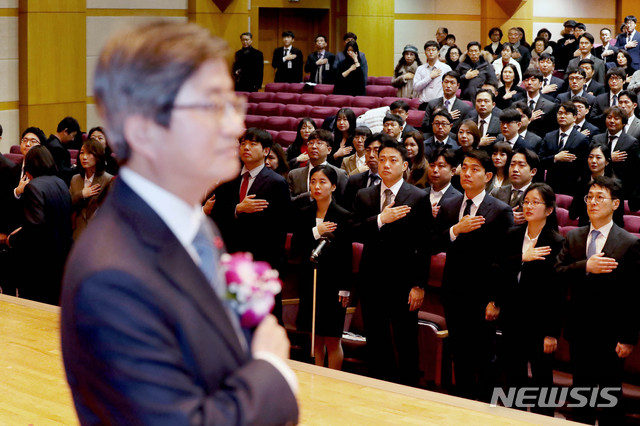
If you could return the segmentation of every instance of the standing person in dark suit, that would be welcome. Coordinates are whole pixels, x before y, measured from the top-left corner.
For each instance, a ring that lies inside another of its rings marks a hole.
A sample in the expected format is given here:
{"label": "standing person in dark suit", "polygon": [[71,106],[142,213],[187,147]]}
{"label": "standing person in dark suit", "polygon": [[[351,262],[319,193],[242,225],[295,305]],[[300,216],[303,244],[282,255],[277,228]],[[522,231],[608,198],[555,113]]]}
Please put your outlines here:
{"label": "standing person in dark suit", "polygon": [[503,36],[502,30],[498,27],[494,27],[489,30],[489,37],[492,43],[484,47],[484,50],[492,54],[495,61],[500,55],[502,49],[502,45],[501,40]]}
{"label": "standing person in dark suit", "polygon": [[614,67],[607,71],[605,82],[608,88],[607,91],[597,96],[591,110],[589,121],[591,122],[604,132],[606,128],[604,111],[609,107],[618,105],[618,96],[620,92],[622,92],[626,76],[625,70],[619,67]]}
{"label": "standing person in dark suit", "polygon": [[587,59],[591,59],[593,63],[594,74],[592,78],[599,83],[604,83],[604,79],[606,71],[604,60],[598,58],[591,53],[593,48],[594,38],[590,33],[585,33],[580,36],[578,41],[579,55],[569,61],[566,72],[570,73],[578,68],[581,60]]}
{"label": "standing person in dark suit", "polygon": [[481,44],[475,40],[467,44],[467,57],[460,63],[455,71],[460,75],[461,85],[461,99],[473,100],[477,91],[484,83],[497,84],[497,80],[494,67],[481,56]]}
{"label": "standing person in dark suit", "polygon": [[534,133],[528,131],[528,127],[532,116],[532,112],[530,108],[525,104],[527,103],[523,101],[513,102],[512,107],[521,113],[521,125],[519,129],[519,133],[525,140],[529,145],[537,147],[535,151],[538,152],[540,146],[542,142],[542,138]]}
{"label": "standing person in dark suit", "polygon": [[611,30],[605,27],[600,30],[600,40],[602,41],[602,45],[594,48],[593,50],[595,55],[607,63],[616,62],[616,56],[619,49],[611,44],[612,37],[611,36]]}
{"label": "standing person in dark suit", "polygon": [[[505,281],[503,285],[504,293],[501,297],[501,319],[505,350],[507,386],[521,388],[529,386],[544,387],[553,387],[553,357],[562,328],[562,311],[566,290],[561,281],[557,279],[554,267],[556,258],[562,246],[564,239],[557,231],[557,223],[555,219],[555,195],[551,187],[543,183],[534,183],[524,193],[523,207],[526,224],[509,229],[504,246],[504,260],[500,269]],[[536,404],[532,411],[542,414],[553,416],[554,408],[543,408]],[[528,363],[531,363],[532,380],[530,384],[528,374]],[[540,316],[540,309],[544,309],[544,314]]]}
{"label": "standing person in dark suit", "polygon": [[79,124],[75,118],[71,117],[66,117],[58,123],[56,133],[51,135],[47,141],[45,146],[49,149],[55,161],[57,169],[57,175],[69,186],[71,178],[76,172],[75,167],[71,165],[71,160],[69,152],[65,145],[73,141],[80,130]]}
{"label": "standing person in dark suit", "polygon": [[590,140],[596,135],[600,133],[600,129],[588,121],[587,119],[589,116],[591,105],[586,97],[580,96],[575,96],[570,99],[574,104],[577,110],[577,114],[575,122],[575,126],[577,130],[584,134]]}
{"label": "standing person in dark suit", "polygon": [[423,301],[430,260],[429,239],[433,218],[426,193],[403,180],[402,176],[408,166],[406,150],[403,145],[394,141],[387,135],[382,135],[379,156],[379,171],[383,183],[358,191],[355,202],[353,225],[354,239],[364,244],[361,261],[359,283],[365,331],[367,342],[366,346],[369,370],[373,377],[416,386],[418,377],[418,334],[417,312]]}
{"label": "standing person in dark suit", "polygon": [[495,189],[489,194],[512,207],[514,216],[514,223],[519,226],[525,222],[525,216],[522,208],[525,193],[531,184],[539,166],[539,158],[535,152],[524,147],[520,147],[514,152],[509,165],[509,177],[510,183],[504,186]]}
{"label": "standing person in dark suit", "polygon": [[458,190],[451,185],[451,180],[455,170],[458,165],[454,151],[441,146],[433,152],[428,158],[428,166],[427,171],[429,186],[425,189],[428,194],[434,218],[437,217],[441,204],[445,201],[460,194]]}
{"label": "standing person in dark suit", "polygon": [[521,101],[525,101],[527,105],[533,111],[531,122],[529,123],[528,130],[542,137],[551,131],[555,129],[557,124],[555,119],[556,105],[553,98],[548,98],[540,92],[543,77],[542,73],[536,69],[528,69],[523,76],[523,81],[526,94],[519,94],[514,97],[514,102]]}
{"label": "standing person in dark suit", "polygon": [[513,46],[513,57],[520,65],[521,70],[524,71],[528,69],[531,58],[531,54],[528,48],[522,45],[521,41],[524,35],[519,28],[513,27],[508,30],[508,37],[509,41]]}
{"label": "standing person in dark suit", "polygon": [[228,45],[205,29],[192,24],[155,22],[125,30],[108,39],[97,63],[94,93],[116,155],[123,164],[109,196],[72,250],[64,279],[61,316],[61,335],[63,359],[79,420],[83,424],[281,424],[298,422],[295,376],[284,361],[290,353],[286,333],[271,315],[263,319],[255,329],[242,329],[238,314],[226,300],[227,280],[218,259],[224,248],[211,221],[202,214],[201,197],[216,181],[233,179],[239,171],[238,140],[243,130],[244,99],[234,96],[232,80],[227,65]]}
{"label": "standing person in dark suit", "polygon": [[293,45],[295,36],[293,32],[285,30],[282,34],[282,38],[284,46],[276,48],[273,53],[272,66],[276,69],[275,82],[279,82],[298,83],[303,81],[303,72],[304,58],[302,52]]}
{"label": "standing person in dark suit", "polygon": [[243,32],[240,37],[242,48],[235,53],[235,59],[233,65],[233,74],[235,78],[235,91],[257,92],[262,86],[263,78],[264,60],[262,52],[252,47],[252,34],[249,32]]}
{"label": "standing person in dark suit", "polygon": [[[368,75],[368,65],[365,53],[358,50],[358,60],[361,66],[360,67],[362,71],[365,84],[366,86]],[[335,60],[333,66],[336,71],[340,66],[341,62],[342,62],[349,57],[344,51],[340,52],[336,52]],[[357,41],[357,35],[352,32],[346,32],[343,37],[343,41],[346,49],[346,44],[352,41]]]}
{"label": "standing person in dark suit", "polygon": [[578,67],[568,72],[567,80],[569,83],[569,89],[567,92],[561,93],[556,97],[555,102],[560,105],[562,102],[571,101],[573,97],[578,96],[584,97],[591,107],[595,101],[595,97],[586,92],[585,87],[586,73],[583,69]]}
{"label": "standing person in dark suit", "polygon": [[[68,186],[55,175],[56,167],[53,157],[44,146],[35,146],[28,151],[25,157],[25,172],[30,182],[25,186],[21,201],[23,212],[22,226],[11,233],[5,243],[15,251],[15,258],[21,264],[18,268],[21,272],[16,283],[21,297],[50,304],[58,305],[64,264],[72,242],[71,217],[71,199]],[[34,267],[31,256],[35,253],[40,253],[38,266]]]}
{"label": "standing person in dark suit", "polygon": [[[594,62],[590,59],[582,59],[579,63],[579,67],[585,70],[586,74],[585,89],[587,93],[591,95],[596,96],[605,92],[605,84],[599,82],[593,79],[594,73]],[[606,79],[606,73],[605,75],[605,81]]]}
{"label": "standing person in dark suit", "polygon": [[425,115],[422,122],[422,131],[427,134],[432,133],[432,128],[431,121],[433,118],[433,112],[437,109],[444,107],[450,113],[453,120],[451,131],[456,134],[459,126],[462,121],[473,108],[455,96],[460,86],[460,75],[454,71],[450,71],[445,73],[442,79],[442,83],[443,97],[432,100],[427,103],[425,111]]}
{"label": "standing person in dark suit", "polygon": [[[565,329],[565,336],[569,342],[574,387],[609,388],[609,398],[596,400],[603,403],[611,402],[611,397],[617,398],[613,407],[604,408],[598,413],[594,407],[575,408],[574,421],[594,424],[597,416],[600,424],[624,424],[624,414],[622,403],[622,377],[624,360],[633,350],[638,338],[638,324],[636,304],[638,292],[635,282],[640,265],[640,243],[638,239],[613,223],[612,218],[615,210],[622,207],[621,186],[618,180],[598,175],[594,180],[586,197],[587,210],[591,224],[568,232],[563,248],[557,258],[556,269],[560,279],[570,284],[571,298]],[[594,312],[607,321],[593,321]]]}
{"label": "standing person in dark suit", "polygon": [[479,129],[481,138],[479,142],[479,146],[487,146],[492,144],[500,133],[500,115],[502,111],[495,107],[495,96],[492,90],[486,89],[479,89],[475,95],[475,109],[470,111],[467,115],[466,118],[474,121]]}
{"label": "standing person in dark suit", "polygon": [[350,176],[345,187],[342,205],[349,211],[353,211],[353,205],[357,193],[360,189],[365,188],[379,184],[381,180],[378,170],[378,155],[384,133],[376,133],[365,140],[365,150],[366,164],[369,170]]}
{"label": "standing person in dark suit", "polygon": [[637,100],[637,94],[633,91],[626,90],[619,93],[619,107],[627,114],[628,118],[627,124],[624,127],[624,132],[629,135],[637,139],[640,138],[640,120],[636,114],[636,109],[638,105]]}
{"label": "standing person in dark suit", "polygon": [[586,164],[589,142],[586,136],[576,130],[574,125],[577,111],[572,102],[565,102],[559,106],[557,114],[557,121],[559,125],[559,129],[549,133],[545,136],[539,152],[540,159],[543,167],[546,171],[545,181],[553,188],[555,193],[572,194],[578,179],[587,173]]}
{"label": "standing person in dark suit", "polygon": [[513,215],[510,206],[485,193],[485,186],[491,179],[493,166],[489,156],[484,150],[473,150],[466,153],[462,164],[460,181],[465,192],[463,196],[457,196],[442,203],[436,221],[436,246],[433,252],[446,251],[446,259],[443,278],[443,302],[453,357],[457,395],[471,399],[489,400],[495,381],[492,363],[495,356],[495,322],[501,309],[496,303],[499,291],[496,287],[496,273],[494,265],[500,262],[498,248],[502,246],[505,233],[513,224]]}
{"label": "standing person in dark suit", "polygon": [[436,150],[441,147],[454,150],[460,148],[453,133],[451,133],[453,118],[446,109],[441,108],[434,111],[431,125],[432,127],[432,136],[426,139],[424,143],[424,155],[428,158]]}
{"label": "standing person in dark suit", "polygon": [[562,91],[565,84],[563,80],[553,75],[556,60],[554,56],[548,53],[542,53],[539,58],[538,63],[538,68],[543,75],[543,79],[541,89],[541,93],[550,97],[555,98]]}
{"label": "standing person in dark suit", "polygon": [[627,50],[632,59],[631,66],[636,69],[640,69],[640,34],[636,31],[637,17],[630,15],[625,17],[625,32],[617,36],[615,47]]}
{"label": "standing person in dark suit", "polygon": [[326,50],[327,46],[326,36],[320,34],[316,36],[315,43],[316,51],[309,54],[305,66],[304,71],[310,74],[310,81],[319,84],[333,84],[334,79],[333,64],[335,60],[335,55],[332,53]]}
{"label": "standing person in dark suit", "polygon": [[344,53],[345,59],[335,66],[336,70],[334,92],[335,94],[339,94],[357,96],[361,96],[365,95],[366,80],[360,59],[358,43],[354,41],[350,41],[345,44]]}
{"label": "standing person in dark suit", "polygon": [[[352,249],[348,223],[351,214],[336,204],[331,195],[336,190],[337,176],[335,169],[328,165],[320,165],[312,169],[310,179],[311,194],[313,201],[310,205],[303,208],[296,217],[297,224],[292,237],[292,252],[301,256],[303,265],[300,272],[299,288],[300,298],[300,307],[297,318],[298,330],[311,332],[312,326],[313,300],[315,296],[316,302],[315,345],[315,365],[324,366],[326,357],[328,367],[340,370],[344,356],[341,343],[346,311],[349,302],[351,286]],[[318,245],[322,237],[328,233],[334,234],[330,244],[322,250],[317,262],[317,289],[314,297],[313,293],[313,272],[314,266],[309,256]]]}

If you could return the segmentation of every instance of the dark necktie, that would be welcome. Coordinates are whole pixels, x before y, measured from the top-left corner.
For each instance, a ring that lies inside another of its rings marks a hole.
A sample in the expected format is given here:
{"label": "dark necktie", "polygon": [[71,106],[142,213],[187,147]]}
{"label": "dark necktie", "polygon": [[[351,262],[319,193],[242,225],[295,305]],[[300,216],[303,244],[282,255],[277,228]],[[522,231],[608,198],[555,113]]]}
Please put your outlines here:
{"label": "dark necktie", "polygon": [[481,120],[480,123],[480,133],[481,137],[484,136],[485,130],[486,121],[485,120]]}
{"label": "dark necktie", "polygon": [[609,142],[610,148],[612,152],[614,151],[615,143],[618,137],[616,136],[609,136]]}
{"label": "dark necktie", "polygon": [[510,205],[513,207],[516,203],[522,191],[517,189],[512,189],[512,192],[510,201]]}
{"label": "dark necktie", "polygon": [[[192,244],[196,251],[200,260],[199,267],[209,283],[213,283],[213,279],[216,273],[216,268],[215,249],[213,243],[213,234],[207,225],[206,221],[203,221],[200,226]],[[215,288],[216,292],[220,295],[218,288]]]}
{"label": "dark necktie", "polygon": [[542,88],[543,87],[547,86],[548,82],[548,78],[544,78],[543,80],[543,84]]}
{"label": "dark necktie", "polygon": [[368,187],[376,185],[379,182],[380,178],[378,175],[370,175],[369,178],[369,184],[367,185]]}
{"label": "dark necktie", "polygon": [[529,107],[532,111],[532,113],[535,109],[535,104],[534,100],[530,100],[529,103]]}
{"label": "dark necktie", "polygon": [[566,133],[562,133],[560,136],[559,145],[558,151],[560,151],[564,148],[567,136],[567,134]]}
{"label": "dark necktie", "polygon": [[612,99],[611,100],[611,106],[617,106],[618,102],[617,101],[617,95],[613,95]]}
{"label": "dark necktie", "polygon": [[595,229],[591,231],[591,237],[587,250],[587,259],[596,254],[596,241],[601,232]]}
{"label": "dark necktie", "polygon": [[577,125],[574,126],[577,132],[580,132],[581,130],[581,126]]}
{"label": "dark necktie", "polygon": [[471,199],[467,199],[465,208],[463,214],[463,216],[471,215],[471,207],[473,204],[473,200]]}
{"label": "dark necktie", "polygon": [[243,177],[240,189],[240,202],[242,202],[246,196],[247,194],[249,181],[250,177],[250,173],[249,172],[245,172],[243,176]]}
{"label": "dark necktie", "polygon": [[444,105],[447,110],[449,110],[450,105],[450,101],[449,100],[445,100]]}
{"label": "dark necktie", "polygon": [[392,201],[391,199],[393,195],[393,192],[389,189],[385,189],[384,193],[385,199],[383,203],[381,211],[383,211]]}

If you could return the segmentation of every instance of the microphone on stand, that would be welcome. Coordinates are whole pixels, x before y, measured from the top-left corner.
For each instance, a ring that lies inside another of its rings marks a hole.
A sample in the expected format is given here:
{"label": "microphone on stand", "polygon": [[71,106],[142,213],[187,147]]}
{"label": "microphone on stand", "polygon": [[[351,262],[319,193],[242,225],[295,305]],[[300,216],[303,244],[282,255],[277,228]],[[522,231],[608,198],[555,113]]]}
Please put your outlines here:
{"label": "microphone on stand", "polygon": [[320,242],[316,248],[312,252],[310,258],[311,262],[317,263],[318,259],[321,254],[323,249],[329,245],[334,238],[334,236],[331,232],[327,232],[323,234],[320,239]]}

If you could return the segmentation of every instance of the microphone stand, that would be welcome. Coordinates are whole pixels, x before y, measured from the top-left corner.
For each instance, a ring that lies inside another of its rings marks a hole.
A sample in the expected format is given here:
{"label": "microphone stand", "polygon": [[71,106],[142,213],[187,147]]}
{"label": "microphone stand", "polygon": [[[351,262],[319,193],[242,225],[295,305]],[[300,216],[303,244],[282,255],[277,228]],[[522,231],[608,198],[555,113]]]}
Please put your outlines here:
{"label": "microphone stand", "polygon": [[315,362],[315,334],[316,312],[316,303],[317,281],[317,272],[318,266],[317,261],[314,261],[313,289],[312,302],[312,319],[311,342],[311,351],[310,356]]}

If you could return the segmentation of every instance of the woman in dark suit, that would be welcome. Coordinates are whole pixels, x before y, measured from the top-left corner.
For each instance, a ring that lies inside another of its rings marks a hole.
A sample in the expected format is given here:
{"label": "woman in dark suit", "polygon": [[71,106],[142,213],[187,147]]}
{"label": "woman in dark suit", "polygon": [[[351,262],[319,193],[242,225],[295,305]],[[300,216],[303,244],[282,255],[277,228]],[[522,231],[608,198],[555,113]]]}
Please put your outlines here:
{"label": "woman in dark suit", "polygon": [[[562,327],[562,304],[565,297],[565,289],[556,277],[554,266],[556,257],[562,246],[564,239],[557,231],[557,222],[555,218],[555,195],[550,186],[544,183],[533,183],[525,192],[523,206],[526,223],[509,229],[505,246],[505,261],[501,268],[504,286],[501,298],[496,302],[499,306],[505,346],[504,350],[508,387],[526,387],[528,382],[528,364],[531,363],[533,386],[553,386],[552,361]],[[553,408],[545,410],[537,406],[534,410],[542,414],[553,415]]]}
{"label": "woman in dark suit", "polygon": [[292,241],[293,252],[302,256],[303,262],[299,281],[300,307],[297,320],[298,330],[311,331],[313,294],[313,263],[309,260],[311,252],[317,247],[323,234],[330,233],[334,235],[330,245],[324,248],[318,260],[317,288],[316,299],[315,358],[316,365],[324,366],[325,356],[325,346],[329,368],[341,369],[343,358],[341,340],[346,310],[349,301],[351,274],[351,240],[348,234],[348,222],[351,214],[336,204],[332,196],[337,184],[337,172],[328,165],[320,165],[311,170],[309,186],[313,202],[301,210]]}
{"label": "woman in dark suit", "polygon": [[364,96],[366,84],[364,74],[359,61],[359,49],[358,44],[354,41],[350,41],[345,44],[344,53],[345,60],[339,63],[336,69],[336,77],[334,89],[334,94],[339,94],[355,96]]}

